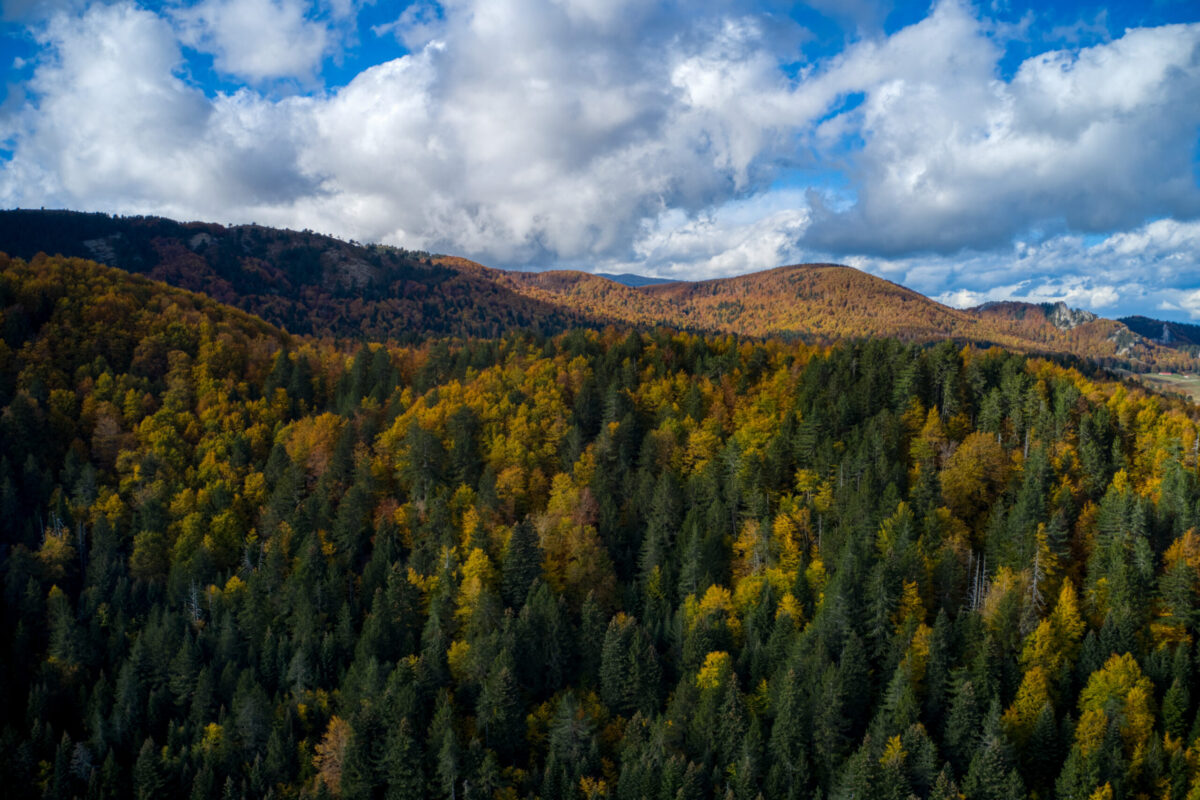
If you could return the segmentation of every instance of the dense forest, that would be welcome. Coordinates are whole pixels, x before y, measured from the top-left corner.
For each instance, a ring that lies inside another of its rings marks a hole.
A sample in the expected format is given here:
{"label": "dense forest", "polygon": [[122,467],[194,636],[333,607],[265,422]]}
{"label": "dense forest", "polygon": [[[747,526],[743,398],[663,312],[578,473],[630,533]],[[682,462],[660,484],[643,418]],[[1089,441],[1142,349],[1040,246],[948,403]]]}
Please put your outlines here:
{"label": "dense forest", "polygon": [[0,259],[0,508],[1,542],[0,777],[10,798],[445,798],[449,800],[775,798],[1200,798],[1200,462],[1195,407],[1108,378],[1091,366],[945,342],[924,345],[883,338],[826,345],[614,327],[391,345],[298,337],[214,300],[77,258]]}

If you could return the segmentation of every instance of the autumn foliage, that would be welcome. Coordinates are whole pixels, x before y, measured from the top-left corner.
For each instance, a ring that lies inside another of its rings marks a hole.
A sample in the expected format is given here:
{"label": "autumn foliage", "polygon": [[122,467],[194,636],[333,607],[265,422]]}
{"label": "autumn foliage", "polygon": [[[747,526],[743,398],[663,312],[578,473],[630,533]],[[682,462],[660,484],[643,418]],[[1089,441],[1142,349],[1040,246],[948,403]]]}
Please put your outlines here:
{"label": "autumn foliage", "polygon": [[1200,694],[1196,690],[1200,615],[1200,425],[1193,407],[1114,380],[1087,362],[1038,358],[1001,349],[872,337],[840,344],[612,327],[401,344],[298,336],[209,298],[75,258],[0,259],[1,730],[6,797],[141,797],[748,798],[1186,798],[1200,792]]}

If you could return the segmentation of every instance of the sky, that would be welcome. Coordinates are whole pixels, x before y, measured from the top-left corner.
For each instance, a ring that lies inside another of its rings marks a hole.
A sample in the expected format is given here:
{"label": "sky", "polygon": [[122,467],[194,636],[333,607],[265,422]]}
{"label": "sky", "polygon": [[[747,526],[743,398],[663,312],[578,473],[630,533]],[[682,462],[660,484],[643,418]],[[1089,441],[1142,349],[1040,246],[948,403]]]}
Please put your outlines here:
{"label": "sky", "polygon": [[0,95],[0,207],[49,207],[287,227],[471,258],[492,266],[523,269],[565,268],[700,280],[813,261],[850,264],[961,308],[997,299],[1065,302],[1111,317],[1134,313],[1176,320],[1200,320],[1200,4],[1192,0],[1143,0],[1104,4],[1010,0],[907,2],[887,0],[420,0],[410,3],[375,0],[0,0],[0,64],[8,65]]}

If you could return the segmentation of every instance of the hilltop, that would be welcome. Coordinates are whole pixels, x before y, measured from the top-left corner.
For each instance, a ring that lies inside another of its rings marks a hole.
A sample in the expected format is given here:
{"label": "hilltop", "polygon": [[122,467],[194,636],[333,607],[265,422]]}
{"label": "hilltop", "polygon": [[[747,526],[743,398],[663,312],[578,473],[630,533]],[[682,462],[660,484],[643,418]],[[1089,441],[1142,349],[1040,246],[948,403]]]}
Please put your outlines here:
{"label": "hilltop", "polygon": [[1121,317],[1119,321],[1138,334],[1165,346],[1180,348],[1195,347],[1200,346],[1200,325],[1161,320],[1140,316]]}
{"label": "hilltop", "polygon": [[295,334],[406,341],[445,335],[487,337],[518,327],[550,333],[584,321],[581,315],[559,306],[548,306],[505,289],[483,269],[453,268],[436,262],[429,254],[381,246],[367,246],[308,231],[295,231],[252,225],[227,227],[203,222],[182,223],[155,217],[121,217],[65,211],[17,211],[0,211],[0,251],[28,260],[39,252],[90,259],[208,296],[256,315]]}
{"label": "hilltop", "polygon": [[[494,269],[462,258],[345,241],[308,231],[283,230],[254,225],[229,227],[203,222],[182,223],[155,217],[120,217],[64,211],[0,211],[0,251],[27,259],[39,252],[87,258],[208,295],[298,334],[412,343],[433,337],[492,337],[517,328],[551,334],[575,327],[632,326],[644,329],[663,326],[695,332],[796,339],[820,343],[879,336],[914,342],[949,340],[1010,348],[1021,352],[1072,355],[1135,371],[1200,369],[1195,357],[1161,340],[1162,323],[1108,320],[1058,304],[994,303],[965,311],[948,307],[905,287],[852,268],[834,264],[791,265],[719,280],[666,282],[561,270],[530,272]],[[1175,326],[1179,343],[1192,342],[1183,326]]]}

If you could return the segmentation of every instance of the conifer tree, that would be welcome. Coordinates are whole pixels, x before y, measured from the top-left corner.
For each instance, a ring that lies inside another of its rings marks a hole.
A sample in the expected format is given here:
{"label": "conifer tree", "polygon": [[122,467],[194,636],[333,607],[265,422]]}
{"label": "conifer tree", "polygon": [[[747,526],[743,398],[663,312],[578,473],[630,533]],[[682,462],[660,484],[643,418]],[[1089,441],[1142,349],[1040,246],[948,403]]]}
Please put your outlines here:
{"label": "conifer tree", "polygon": [[542,572],[542,555],[533,526],[526,520],[514,526],[502,564],[501,593],[509,607],[518,608],[524,603],[534,581]]}

